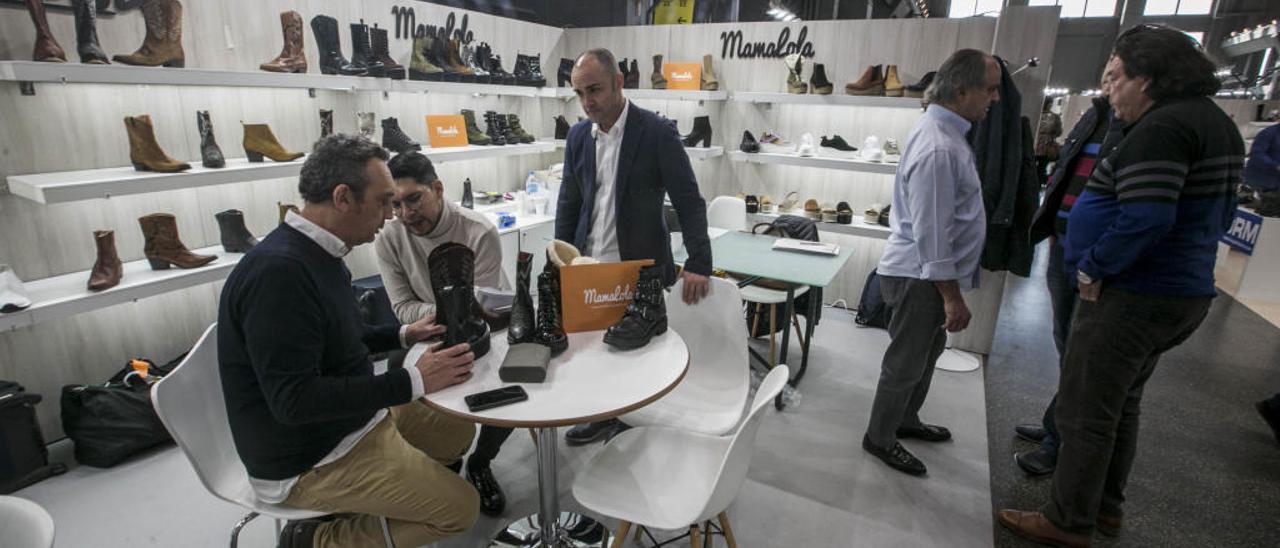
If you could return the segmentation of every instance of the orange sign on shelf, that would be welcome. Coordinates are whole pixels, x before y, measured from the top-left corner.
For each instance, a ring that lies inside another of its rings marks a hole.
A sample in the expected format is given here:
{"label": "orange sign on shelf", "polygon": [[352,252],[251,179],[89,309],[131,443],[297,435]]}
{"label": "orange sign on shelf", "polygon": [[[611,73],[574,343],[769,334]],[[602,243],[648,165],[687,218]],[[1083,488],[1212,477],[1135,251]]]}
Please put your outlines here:
{"label": "orange sign on shelf", "polygon": [[433,148],[446,147],[463,147],[468,146],[468,142],[464,117],[460,115],[425,115],[428,132],[428,145]]}
{"label": "orange sign on shelf", "polygon": [[673,63],[663,63],[663,74],[667,81],[667,89],[680,90],[700,90],[701,80],[701,63]]}
{"label": "orange sign on shelf", "polygon": [[645,259],[609,263],[589,264],[565,266],[560,268],[561,286],[561,300],[563,325],[565,332],[581,332],[607,329],[621,318],[628,304],[632,302],[641,267],[653,264],[654,260]]}

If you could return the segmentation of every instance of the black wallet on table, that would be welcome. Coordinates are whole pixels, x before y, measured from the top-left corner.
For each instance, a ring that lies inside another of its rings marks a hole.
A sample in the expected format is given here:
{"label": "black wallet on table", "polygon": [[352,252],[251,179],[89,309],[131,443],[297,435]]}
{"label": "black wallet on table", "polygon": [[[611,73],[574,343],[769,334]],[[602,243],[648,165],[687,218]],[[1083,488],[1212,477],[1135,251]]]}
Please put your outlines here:
{"label": "black wallet on table", "polygon": [[545,379],[550,357],[550,348],[541,344],[529,343],[519,343],[509,347],[508,351],[499,370],[499,377],[504,382],[527,383],[542,383]]}

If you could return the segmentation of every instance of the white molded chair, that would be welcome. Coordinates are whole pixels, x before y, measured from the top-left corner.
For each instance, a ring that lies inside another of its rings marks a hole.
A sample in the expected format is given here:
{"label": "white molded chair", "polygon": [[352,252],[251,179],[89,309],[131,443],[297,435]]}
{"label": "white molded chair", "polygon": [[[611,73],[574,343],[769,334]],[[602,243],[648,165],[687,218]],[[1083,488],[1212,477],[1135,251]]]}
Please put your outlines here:
{"label": "white molded chair", "polygon": [[631,426],[666,426],[713,435],[721,435],[731,431],[739,422],[749,389],[749,361],[746,332],[741,319],[741,297],[735,283],[721,278],[711,278],[709,294],[696,305],[686,305],[682,298],[683,280],[678,281],[665,298],[669,326],[684,339],[689,351],[689,368],[682,382],[663,398],[620,418]]}
{"label": "white molded chair", "polygon": [[0,544],[5,548],[51,548],[54,542],[55,530],[53,519],[44,508],[32,501],[12,496],[0,496],[0,532],[3,532]]}
{"label": "white molded chair", "polygon": [[711,531],[710,519],[715,516],[730,548],[737,548],[725,510],[737,496],[748,470],[762,416],[761,412],[781,391],[788,378],[788,367],[779,364],[765,378],[758,389],[746,418],[732,435],[714,436],[666,427],[643,427],[627,430],[610,441],[577,476],[572,489],[574,497],[585,507],[601,514],[622,520],[613,544],[615,548],[622,546],[632,525],[662,529],[688,529],[693,547],[699,547],[699,526],[704,524],[704,531]]}
{"label": "white molded chair", "polygon": [[[281,520],[297,520],[322,516],[327,514],[260,501],[249,482],[249,477],[236,451],[228,421],[217,356],[217,331],[214,323],[205,332],[184,360],[167,376],[152,387],[152,403],[161,421],[191,464],[204,487],[217,498],[242,506],[251,511],[232,528],[230,547],[236,548],[240,531],[247,523],[260,515],[266,515],[276,520],[277,537]],[[387,547],[392,544],[384,517],[382,524]]]}
{"label": "white molded chair", "polygon": [[747,228],[745,200],[732,196],[718,196],[710,202],[707,211],[708,226],[731,231],[738,231]]}

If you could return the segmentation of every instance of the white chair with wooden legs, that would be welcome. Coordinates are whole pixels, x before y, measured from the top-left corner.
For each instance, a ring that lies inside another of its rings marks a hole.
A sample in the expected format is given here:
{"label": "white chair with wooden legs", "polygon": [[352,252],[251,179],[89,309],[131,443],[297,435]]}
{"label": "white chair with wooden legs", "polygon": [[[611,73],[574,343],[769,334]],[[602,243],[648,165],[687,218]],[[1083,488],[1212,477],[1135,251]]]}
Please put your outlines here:
{"label": "white chair with wooden legs", "polygon": [[741,317],[741,296],[736,284],[723,278],[711,278],[709,294],[696,305],[686,305],[683,300],[683,280],[677,282],[665,299],[669,327],[676,331],[687,344],[689,353],[689,367],[683,380],[670,392],[656,402],[620,417],[622,421],[631,426],[665,426],[714,435],[721,435],[732,431],[740,419],[749,391],[749,359],[746,333]]}
{"label": "white chair with wooden legs", "polygon": [[[745,418],[734,433],[721,437],[666,427],[641,427],[628,430],[613,438],[578,474],[572,489],[575,499],[589,510],[621,520],[612,547],[622,547],[633,525],[661,529],[688,529],[692,547],[699,548],[702,533],[722,533],[730,548],[737,546],[726,511],[737,495],[746,477],[764,409],[782,390],[789,373],[786,365],[779,365],[769,372],[759,387]],[[710,523],[714,517],[719,525]]]}
{"label": "white chair with wooden legs", "polygon": [[[216,497],[245,508],[250,512],[231,530],[230,547],[236,548],[240,531],[249,522],[261,515],[274,518],[278,537],[282,520],[297,520],[319,517],[327,514],[260,501],[249,482],[249,476],[236,451],[228,421],[217,356],[217,327],[214,323],[205,332],[184,360],[167,376],[152,387],[152,403],[160,419],[192,466],[204,487]],[[394,547],[385,519],[381,521],[386,546]]]}

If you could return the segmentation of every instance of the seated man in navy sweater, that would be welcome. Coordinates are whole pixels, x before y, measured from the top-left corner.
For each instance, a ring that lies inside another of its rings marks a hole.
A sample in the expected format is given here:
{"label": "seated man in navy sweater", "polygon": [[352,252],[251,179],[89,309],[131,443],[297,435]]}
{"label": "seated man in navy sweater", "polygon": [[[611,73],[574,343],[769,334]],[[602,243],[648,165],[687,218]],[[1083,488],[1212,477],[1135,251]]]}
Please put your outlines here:
{"label": "seated man in navy sweater", "polygon": [[1216,294],[1213,272],[1218,244],[1234,214],[1234,191],[1243,171],[1244,144],[1234,122],[1210,98],[1221,88],[1213,65],[1196,42],[1180,30],[1143,24],[1120,35],[1104,73],[1116,119],[1125,123],[1122,139],[1097,166],[1070,213],[1065,245],[1066,268],[1077,272],[1079,297],[1061,365],[1056,421],[1062,442],[1053,479],[1051,501],[1042,512],[1000,511],[999,521],[1023,537],[1052,546],[1088,547],[1094,530],[1113,537],[1121,532],[1126,482],[1136,454],[1141,398],[1161,355],[1186,341],[1203,321]]}
{"label": "seated man in navy sweater", "polygon": [[381,518],[385,518],[396,546],[420,546],[467,531],[477,518],[479,499],[474,487],[457,475],[457,467],[475,435],[475,425],[429,410],[420,396],[468,380],[474,357],[466,344],[434,349],[416,363],[375,375],[369,353],[408,346],[444,332],[430,317],[404,326],[364,326],[351,289],[351,275],[341,258],[355,246],[371,242],[392,212],[393,183],[387,164],[388,152],[366,139],[338,134],[319,140],[301,170],[298,189],[306,203],[300,213],[293,212],[238,263],[222,290],[218,320],[218,355],[229,421],[236,447],[258,497],[264,501],[340,515],[335,519],[290,521],[280,537],[280,547],[379,546],[384,544]]}

